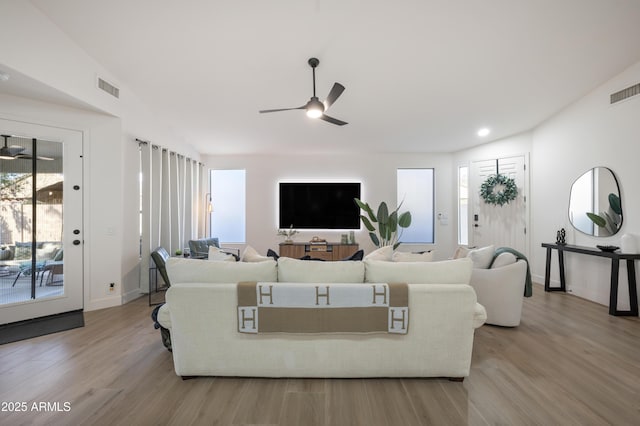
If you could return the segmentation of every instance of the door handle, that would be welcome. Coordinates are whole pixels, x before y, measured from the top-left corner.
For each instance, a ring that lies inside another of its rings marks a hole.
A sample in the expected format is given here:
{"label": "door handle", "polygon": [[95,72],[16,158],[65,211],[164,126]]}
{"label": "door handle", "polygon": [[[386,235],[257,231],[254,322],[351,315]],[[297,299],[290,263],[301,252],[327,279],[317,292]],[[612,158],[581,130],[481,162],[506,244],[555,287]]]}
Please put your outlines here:
{"label": "door handle", "polygon": [[73,243],[73,245],[78,245],[82,242],[79,240],[74,240]]}

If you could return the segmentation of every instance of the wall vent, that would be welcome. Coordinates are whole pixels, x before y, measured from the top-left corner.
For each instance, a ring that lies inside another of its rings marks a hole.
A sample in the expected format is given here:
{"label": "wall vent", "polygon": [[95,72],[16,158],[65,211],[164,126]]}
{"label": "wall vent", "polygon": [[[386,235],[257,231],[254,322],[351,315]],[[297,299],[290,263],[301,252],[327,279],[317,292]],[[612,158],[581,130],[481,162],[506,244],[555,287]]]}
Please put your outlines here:
{"label": "wall vent", "polygon": [[119,88],[118,88],[111,84],[100,78],[98,78],[98,87],[109,94],[115,97],[115,98],[119,98]]}
{"label": "wall vent", "polygon": [[635,85],[634,85],[619,91],[610,95],[610,103],[613,104],[617,102],[621,101],[633,96],[640,94],[640,83]]}

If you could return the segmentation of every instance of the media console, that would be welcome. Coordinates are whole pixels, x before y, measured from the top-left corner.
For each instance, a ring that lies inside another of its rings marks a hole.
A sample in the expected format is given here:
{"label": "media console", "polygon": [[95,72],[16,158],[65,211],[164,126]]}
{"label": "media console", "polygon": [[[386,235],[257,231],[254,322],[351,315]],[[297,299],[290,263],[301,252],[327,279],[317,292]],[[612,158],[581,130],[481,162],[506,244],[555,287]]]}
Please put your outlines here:
{"label": "media console", "polygon": [[328,242],[324,243],[298,242],[292,243],[279,243],[279,255],[292,258],[301,258],[305,256],[326,260],[333,261],[341,260],[354,254],[359,248],[358,244],[345,244]]}

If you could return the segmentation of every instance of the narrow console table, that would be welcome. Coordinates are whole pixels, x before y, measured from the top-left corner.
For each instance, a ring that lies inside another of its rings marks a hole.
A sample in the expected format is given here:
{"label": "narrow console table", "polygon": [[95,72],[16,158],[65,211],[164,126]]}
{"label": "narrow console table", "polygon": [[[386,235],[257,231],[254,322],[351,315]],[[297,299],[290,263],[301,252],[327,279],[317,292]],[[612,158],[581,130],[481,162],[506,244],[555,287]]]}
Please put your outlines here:
{"label": "narrow console table", "polygon": [[280,256],[295,258],[300,258],[307,255],[316,258],[332,261],[341,260],[354,254],[358,249],[358,244],[345,244],[330,242],[325,243],[327,244],[319,244],[308,242],[296,242],[292,243],[280,243],[279,248],[280,252]]}
{"label": "narrow console table", "polygon": [[[610,291],[609,314],[617,316],[638,316],[638,303],[635,268],[635,260],[640,260],[640,254],[626,254],[615,252],[606,252],[594,247],[589,247],[570,245],[566,245],[547,243],[541,245],[547,249],[546,258],[545,285],[545,291],[566,291],[566,286],[564,264],[564,252],[570,252],[594,256],[609,258],[611,259],[611,274]],[[626,260],[630,303],[630,309],[622,311],[617,309],[619,279],[619,270],[620,260]],[[552,251],[554,249],[558,250],[560,281],[560,287],[550,287],[550,271]]]}

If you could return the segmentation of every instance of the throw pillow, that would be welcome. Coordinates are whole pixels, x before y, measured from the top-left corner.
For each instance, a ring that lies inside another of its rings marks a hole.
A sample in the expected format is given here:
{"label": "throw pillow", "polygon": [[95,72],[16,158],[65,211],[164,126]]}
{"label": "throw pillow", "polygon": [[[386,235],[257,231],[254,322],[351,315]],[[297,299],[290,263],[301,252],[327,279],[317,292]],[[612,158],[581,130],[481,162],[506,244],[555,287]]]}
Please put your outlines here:
{"label": "throw pillow", "polygon": [[391,261],[393,253],[393,246],[389,245],[390,246],[384,246],[375,250],[364,257],[364,260],[374,260]]}
{"label": "throw pillow", "polygon": [[235,258],[232,254],[224,252],[218,248],[213,246],[209,246],[208,259],[208,260],[213,261],[228,261],[235,262]]}
{"label": "throw pillow", "polygon": [[360,249],[350,256],[341,260],[345,261],[359,261],[363,260],[364,250]]}
{"label": "throw pillow", "polygon": [[433,261],[434,255],[434,251],[429,251],[416,253],[412,252],[401,252],[395,251],[392,256],[392,260],[395,262],[428,262]]}
{"label": "throw pillow", "polygon": [[503,252],[498,255],[493,261],[491,265],[491,269],[499,268],[505,266],[515,263],[517,261],[517,257],[513,254],[508,252]]}
{"label": "throw pillow", "polygon": [[452,259],[456,259],[463,258],[467,257],[468,254],[470,250],[471,249],[464,247],[461,246],[456,249],[452,258]]}
{"label": "throw pillow", "polygon": [[258,253],[254,248],[248,245],[247,245],[241,257],[242,261],[247,262],[260,262],[264,261],[271,260],[271,258],[267,256],[263,256]]}
{"label": "throw pillow", "polygon": [[272,258],[277,261],[279,257],[279,256],[276,252],[271,249],[268,249],[267,254],[268,257]]}
{"label": "throw pillow", "polygon": [[467,256],[469,258],[472,260],[474,268],[483,269],[488,269],[493,259],[495,252],[494,245],[488,246],[472,250],[470,250]]}

